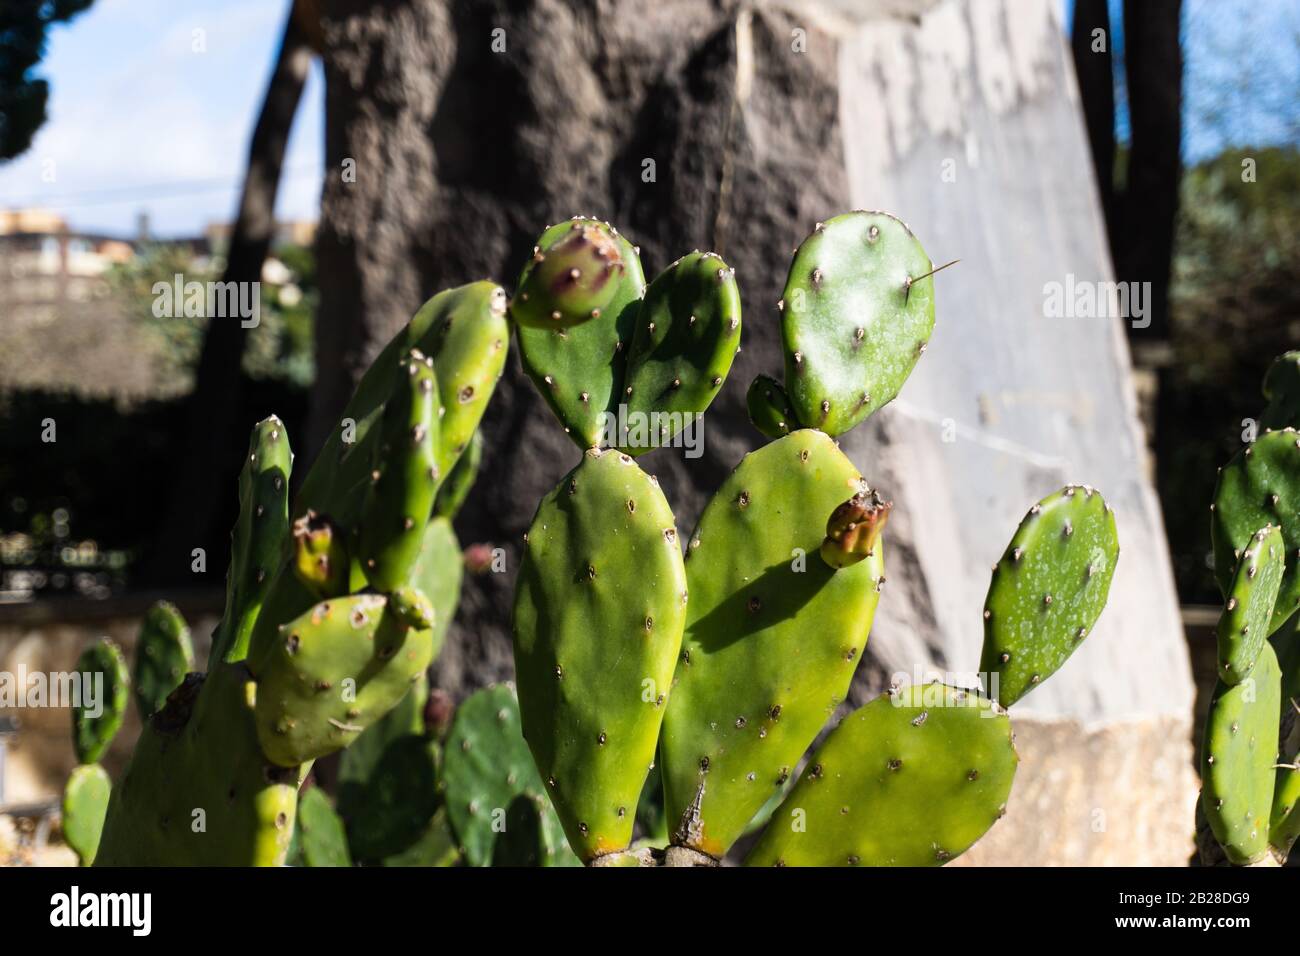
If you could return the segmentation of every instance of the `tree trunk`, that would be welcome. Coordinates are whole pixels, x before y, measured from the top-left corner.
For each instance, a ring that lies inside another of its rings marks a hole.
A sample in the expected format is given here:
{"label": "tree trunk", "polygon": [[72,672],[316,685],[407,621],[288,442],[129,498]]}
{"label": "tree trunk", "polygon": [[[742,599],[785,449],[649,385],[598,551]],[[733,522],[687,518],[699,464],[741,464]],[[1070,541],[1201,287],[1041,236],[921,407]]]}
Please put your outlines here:
{"label": "tree trunk", "polygon": [[1164,340],[1168,338],[1168,292],[1181,174],[1181,115],[1182,59],[1180,43],[1181,0],[1130,0],[1124,4],[1125,53],[1131,136],[1121,225],[1118,234],[1122,238],[1116,264],[1121,281],[1150,282],[1150,327],[1131,332],[1137,339]]}
{"label": "tree trunk", "polygon": [[[225,553],[226,530],[213,527],[223,497],[230,494],[241,465],[241,456],[226,454],[231,447],[242,447],[240,433],[247,423],[235,420],[242,378],[241,361],[247,333],[239,317],[210,317],[189,403],[181,460],[159,529],[160,535],[144,574],[154,584],[191,581],[191,551],[202,546],[210,559]],[[222,282],[243,284],[258,281],[274,234],[274,210],[286,144],[313,55],[305,33],[292,11],[287,17],[279,52],[250,143],[247,167],[235,224],[231,234]],[[220,561],[208,570],[220,575]]]}
{"label": "tree trunk", "polygon": [[1112,50],[1113,36],[1110,23],[1107,0],[1078,0],[1075,4],[1072,31],[1072,56],[1081,99],[1093,166],[1109,241],[1112,250],[1116,239],[1114,214],[1115,100]]}

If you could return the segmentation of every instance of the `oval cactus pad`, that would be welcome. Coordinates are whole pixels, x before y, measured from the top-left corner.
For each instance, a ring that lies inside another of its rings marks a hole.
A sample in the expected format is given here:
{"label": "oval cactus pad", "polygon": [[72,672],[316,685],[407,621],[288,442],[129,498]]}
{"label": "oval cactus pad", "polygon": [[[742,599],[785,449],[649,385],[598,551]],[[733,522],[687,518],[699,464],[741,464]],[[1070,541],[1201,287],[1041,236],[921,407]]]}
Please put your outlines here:
{"label": "oval cactus pad", "polygon": [[[521,824],[528,830],[537,859],[529,864],[547,866],[577,865],[577,859],[569,849],[563,829],[549,799],[521,732],[519,708],[514,690],[504,683],[475,692],[457,708],[445,744],[442,773],[448,817],[468,866],[488,866],[498,857],[502,840],[516,846]],[[536,820],[518,818],[516,801],[524,800],[533,806]]]}
{"label": "oval cactus pad", "polygon": [[1202,808],[1214,834],[1231,862],[1240,865],[1258,861],[1267,853],[1273,797],[1281,698],[1281,678],[1277,660],[1270,644],[1265,642],[1252,674],[1237,685],[1217,684],[1207,717],[1201,754]]}
{"label": "oval cactus pad", "polygon": [[432,660],[431,605],[415,588],[401,588],[392,595],[358,594],[323,602],[278,629],[276,640],[263,660],[259,675],[255,710],[258,735],[268,760],[289,768],[347,746],[402,699]]}
{"label": "oval cactus pad", "polygon": [[975,693],[937,684],[908,686],[875,699],[846,718],[815,752],[801,777],[745,862],[752,866],[937,866],[955,858],[976,842],[1004,814],[1018,760],[1012,740],[1010,720],[999,706]]}
{"label": "oval cactus pad", "polygon": [[68,846],[76,852],[82,866],[91,866],[97,853],[112,787],[111,781],[106,771],[99,764],[86,764],[74,768],[66,784],[61,804],[63,837]]}
{"label": "oval cactus pad", "polygon": [[[1214,498],[1211,527],[1216,573],[1222,592],[1228,597],[1242,552],[1247,549],[1257,531],[1269,524],[1280,526],[1287,554],[1300,557],[1300,433],[1288,428],[1281,431],[1267,432],[1245,447],[1221,470]],[[1300,607],[1300,559],[1289,561],[1284,573],[1268,630],[1274,632]]]}
{"label": "oval cactus pad", "polygon": [[1100,493],[1089,487],[1072,485],[1043,499],[1029,510],[994,569],[984,607],[984,641],[980,669],[990,682],[989,693],[1005,707],[1009,707],[1056,671],[1084,641],[1104,608],[1119,552],[1114,515]]}
{"label": "oval cactus pad", "polygon": [[664,727],[661,750],[669,831],[674,842],[720,858],[768,799],[786,782],[802,755],[843,700],[869,634],[883,576],[883,548],[851,567],[835,570],[818,553],[829,515],[848,497],[865,486],[860,473],[826,434],[805,428],[749,454],[714,495],[688,545],[687,576],[690,592],[687,627]]}
{"label": "oval cactus pad", "polygon": [[626,436],[619,435],[616,445],[634,456],[667,444],[671,438],[707,409],[719,391],[733,363],[741,338],[741,302],[733,270],[716,254],[693,252],[670,265],[651,282],[637,315],[623,393],[631,425]]}
{"label": "oval cactus pad", "polygon": [[1242,553],[1217,630],[1218,671],[1220,679],[1229,684],[1235,684],[1246,678],[1253,668],[1268,634],[1275,604],[1285,568],[1284,543],[1280,529],[1269,525],[1257,532]]}
{"label": "oval cactus pad", "polygon": [[78,659],[74,670],[80,680],[80,699],[74,702],[72,713],[74,749],[80,764],[98,763],[122,725],[128,703],[130,682],[126,661],[118,645],[106,639],[101,639],[85,650]]}
{"label": "oval cactus pad", "polygon": [[514,647],[523,732],[572,847],[585,860],[628,847],[641,788],[651,765],[686,617],[686,578],[672,513],[656,481],[640,469],[629,455],[593,449],[542,501],[530,528],[516,588],[514,615]]}
{"label": "oval cactus pad", "polygon": [[[535,327],[516,321],[522,365],[570,437],[582,449],[600,445],[606,413],[616,415],[622,398],[623,380],[637,312],[647,287],[639,257],[633,245],[611,228],[623,265],[612,297],[593,319],[566,327]],[[574,219],[551,227],[539,240],[539,246],[549,241],[552,233],[569,231],[575,223],[590,223],[595,221]]]}
{"label": "oval cactus pad", "polygon": [[795,252],[781,302],[786,387],[800,422],[835,436],[847,431],[896,397],[931,337],[935,316],[933,263],[907,225],[883,212],[853,212],[822,222]]}

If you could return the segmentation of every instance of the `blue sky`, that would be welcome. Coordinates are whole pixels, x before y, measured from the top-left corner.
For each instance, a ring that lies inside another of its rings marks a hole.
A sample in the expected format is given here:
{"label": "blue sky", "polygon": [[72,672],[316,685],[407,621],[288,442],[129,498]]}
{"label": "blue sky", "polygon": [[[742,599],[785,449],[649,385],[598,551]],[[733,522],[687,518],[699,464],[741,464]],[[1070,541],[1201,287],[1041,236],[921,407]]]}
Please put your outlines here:
{"label": "blue sky", "polygon": [[[0,207],[37,204],[64,213],[77,229],[130,234],[140,211],[147,210],[156,235],[195,235],[209,222],[232,218],[250,133],[274,57],[288,3],[267,0],[97,0],[87,13],[52,31],[46,58],[37,71],[51,82],[50,119],[25,155],[0,168]],[[1186,118],[1185,156],[1193,161],[1218,151],[1226,144],[1295,141],[1300,99],[1300,4],[1295,0],[1185,0]],[[323,87],[319,65],[315,64],[294,124],[277,211],[280,218],[316,218],[323,150]],[[1122,49],[1119,0],[1111,0],[1115,48]],[[1073,0],[1059,0],[1068,30]],[[1118,126],[1123,137],[1128,122],[1121,102]],[[202,31],[204,52],[194,51],[195,31]]]}
{"label": "blue sky", "polygon": [[[287,3],[253,0],[98,0],[86,13],[51,32],[46,57],[37,72],[50,81],[49,119],[26,154],[0,168],[0,207],[37,204],[64,213],[77,229],[133,233],[138,212],[146,208],[156,232],[163,235],[195,234],[210,221],[232,219],[246,156],[247,145],[278,45]],[[277,213],[281,218],[317,218],[323,142],[323,81],[316,63],[300,104],[288,150]],[[206,52],[194,52],[194,30],[202,30]],[[54,182],[43,181],[52,160]]]}

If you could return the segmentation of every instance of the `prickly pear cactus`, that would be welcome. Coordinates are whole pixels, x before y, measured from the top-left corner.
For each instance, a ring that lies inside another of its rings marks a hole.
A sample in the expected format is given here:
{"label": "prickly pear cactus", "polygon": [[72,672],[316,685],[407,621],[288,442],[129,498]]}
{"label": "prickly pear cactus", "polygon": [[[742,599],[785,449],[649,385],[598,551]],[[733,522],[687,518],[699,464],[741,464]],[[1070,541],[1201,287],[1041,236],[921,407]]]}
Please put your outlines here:
{"label": "prickly pear cactus", "polygon": [[1238,684],[1250,674],[1266,640],[1285,567],[1284,544],[1280,528],[1269,526],[1256,532],[1249,544],[1242,552],[1217,629],[1218,670],[1220,679],[1229,684]]}
{"label": "prickly pear cactus", "polygon": [[[614,239],[623,266],[611,298],[598,315],[581,324],[562,328],[536,328],[519,321],[517,331],[522,364],[572,440],[582,449],[601,445],[606,414],[616,415],[622,398],[626,353],[631,343],[636,315],[647,286],[637,251],[627,240],[606,224],[602,224]],[[556,231],[564,232],[593,226],[595,220],[574,219],[549,228],[539,241],[539,247]],[[521,296],[517,293],[511,311],[514,316]]]}
{"label": "prickly pear cactus", "polygon": [[338,810],[347,822],[365,812],[367,804],[366,790],[368,783],[387,749],[397,741],[411,735],[423,737],[426,731],[424,712],[429,696],[429,684],[427,675],[422,674],[412,685],[406,695],[381,719],[373,724],[340,754],[337,786]]}
{"label": "prickly pear cactus", "polygon": [[618,446],[633,456],[668,444],[672,438],[712,403],[731,367],[741,338],[741,304],[734,272],[717,254],[694,252],[674,262],[651,282],[639,310],[628,357],[623,392],[629,422],[648,422],[657,434],[637,434],[634,427],[619,437]]}
{"label": "prickly pear cactus", "polygon": [[383,860],[382,865],[386,867],[450,867],[456,865],[460,857],[460,852],[447,820],[446,806],[439,806],[418,840],[408,848]]}
{"label": "prickly pear cactus", "polygon": [[455,616],[463,578],[464,562],[457,538],[448,518],[433,518],[426,527],[420,552],[410,574],[410,583],[428,598],[433,608],[433,621],[431,631],[431,656],[436,657],[441,649],[451,622]]}
{"label": "prickly pear cactus", "polygon": [[[291,455],[282,424],[272,417],[255,428],[240,485],[241,512],[235,532],[226,608],[207,675],[191,674],[146,725],[124,779],[111,798],[99,857],[104,865],[162,864],[277,865],[285,860],[294,830],[298,786],[312,761],[346,746],[379,721],[421,680],[454,609],[463,563],[447,517],[432,517],[440,476],[450,473],[469,443],[504,365],[509,330],[503,289],[485,281],[434,296],[384,350],[360,383],[341,424],[305,483],[290,527],[287,491]],[[402,849],[429,842],[412,860],[436,852],[432,805],[416,808],[418,824]],[[473,466],[456,491],[463,498]]]}
{"label": "prickly pear cactus", "polygon": [[61,804],[63,836],[66,842],[78,856],[81,866],[87,867],[93,864],[98,849],[112,786],[111,781],[103,767],[97,764],[87,764],[75,767],[66,784]]}
{"label": "prickly pear cactus", "polygon": [[905,223],[883,212],[852,212],[820,223],[796,250],[780,304],[785,355],[785,385],[799,421],[834,436],[848,431],[895,397],[927,345],[934,325],[933,263]]}
{"label": "prickly pear cactus", "polygon": [[934,684],[906,687],[876,699],[846,718],[815,752],[799,780],[746,860],[750,866],[932,866],[945,864],[973,845],[1004,813],[1018,761],[1008,716],[998,705],[970,691]]}
{"label": "prickly pear cactus", "polygon": [[[759,375],[746,396],[751,420],[773,443],[746,458],[709,503],[682,562],[671,510],[631,456],[669,441],[688,416],[703,412],[723,383],[739,345],[740,303],[729,268],[710,253],[682,257],[645,289],[636,252],[614,229],[582,218],[547,229],[512,303],[525,368],[585,458],[537,508],[516,585],[515,656],[525,738],[573,849],[592,866],[714,866],[739,837],[773,817],[754,857],[755,862],[942,863],[972,844],[1002,812],[1016,763],[1007,717],[998,702],[950,688],[919,689],[864,708],[830,737],[814,765],[784,802],[794,766],[843,700],[869,632],[885,570],[881,531],[890,510],[832,441],[894,398],[928,342],[934,323],[933,263],[904,224],[883,213],[854,213],[822,223],[796,252],[782,302],[787,386]],[[1034,557],[994,579],[987,616],[999,621],[989,640],[1009,703],[1057,669],[1101,613],[1118,551],[1113,517],[1092,489],[1072,488],[1036,506],[1013,543],[1014,561]],[[527,798],[494,805],[512,835],[494,844],[494,862],[531,861],[543,827]],[[781,815],[795,800],[821,804],[818,834],[795,844],[784,836]],[[446,804],[454,829],[483,804],[451,793]],[[591,267],[596,244],[625,266],[621,275]],[[643,818],[653,838],[629,849],[634,814]],[[664,801],[647,781],[657,740]],[[445,762],[449,780],[460,756],[450,741]],[[605,306],[589,299],[617,284]]]}
{"label": "prickly pear cactus", "polygon": [[240,513],[231,535],[231,556],[227,578],[226,604],[222,619],[213,635],[210,663],[241,660],[247,653],[252,631],[268,591],[271,578],[280,562],[284,538],[289,528],[288,505],[288,477],[291,469],[292,455],[287,434],[281,421],[273,415],[257,424],[252,431],[249,448],[239,479]]}
{"label": "prickly pear cactus", "polygon": [[360,594],[323,602],[279,629],[279,639],[257,666],[256,724],[266,758],[282,767],[293,767],[347,746],[368,726],[397,704],[432,661],[432,606],[416,588],[399,588],[390,595]]}
{"label": "prickly pear cactus", "polygon": [[1100,493],[1087,486],[1070,485],[1031,507],[994,569],[984,607],[984,641],[980,669],[990,680],[989,693],[1008,708],[1056,671],[1084,641],[1105,606],[1119,551],[1114,515]]}
{"label": "prickly pear cactus", "polygon": [[440,423],[436,461],[440,476],[450,472],[477,428],[507,359],[510,328],[506,318],[506,296],[501,286],[484,281],[441,292],[424,304],[410,322],[389,342],[363,376],[344,411],[339,428],[331,433],[296,498],[295,515],[310,508],[329,516],[346,528],[355,525],[366,497],[361,492],[369,484],[383,406],[393,392],[403,357],[415,349],[432,361],[438,388]]}
{"label": "prickly pear cactus", "polygon": [[540,505],[529,531],[516,589],[514,613],[514,651],[524,734],[572,845],[584,860],[625,849],[630,842],[637,800],[651,764],[686,617],[686,576],[672,513],[656,481],[640,469],[629,455],[591,449]]}
{"label": "prickly pear cactus", "polygon": [[346,834],[342,822],[330,804],[327,796],[318,787],[308,786],[299,796],[296,821],[296,828],[293,839],[295,846],[290,852],[290,858],[298,865],[310,867],[351,867],[352,863]]}
{"label": "prickly pear cactus", "polygon": [[[513,690],[507,685],[498,685],[477,692],[458,707],[447,736],[442,776],[448,817],[466,863],[472,866],[503,865],[569,866],[578,862],[565,840],[564,830],[545,792],[545,787],[522,736],[518,704]],[[521,802],[532,808],[526,813]]]}
{"label": "prickly pear cactus", "polygon": [[[525,268],[510,311],[517,324],[523,366],[574,442],[581,448],[613,447],[633,456],[667,444],[709,406],[723,384],[739,345],[741,326],[740,301],[733,272],[717,254],[694,252],[669,265],[647,288],[637,250],[609,224],[578,217],[548,228],[539,241],[532,260]],[[608,302],[592,309],[593,298],[580,296],[581,308],[569,308],[560,302],[583,277],[605,276],[604,271],[568,262],[569,248],[599,247],[600,261],[621,263],[600,286]],[[542,283],[538,277],[562,260],[565,266],[554,274],[565,280],[557,287],[552,276]],[[562,247],[566,250],[561,260],[552,250]]]}
{"label": "prickly pear cactus", "polygon": [[1266,429],[1284,429],[1290,427],[1300,427],[1300,351],[1290,351],[1276,358],[1267,372],[1263,385],[1263,394],[1269,403],[1261,419],[1261,425]]}
{"label": "prickly pear cactus", "polygon": [[1282,703],[1283,708],[1281,750],[1278,760],[1269,827],[1269,844],[1274,857],[1279,861],[1285,861],[1300,836],[1300,704],[1294,696],[1283,696]]}
{"label": "prickly pear cactus", "polygon": [[1213,833],[1232,864],[1243,865],[1258,862],[1267,855],[1276,771],[1281,675],[1273,648],[1265,641],[1251,675],[1233,686],[1220,682],[1211,701],[1201,751],[1202,808]]}
{"label": "prickly pear cactus", "polygon": [[96,862],[96,866],[273,866],[282,864],[289,850],[302,767],[278,767],[268,762],[258,741],[254,710],[258,688],[243,664],[217,664],[205,675],[191,674],[144,727],[123,778],[112,791]]}
{"label": "prickly pear cactus", "polygon": [[623,245],[610,225],[595,220],[576,218],[550,227],[543,233],[520,277],[516,294],[510,305],[511,315],[520,326],[548,330],[563,330],[600,318],[616,299],[623,278],[630,272]]}
{"label": "prickly pear cactus", "polygon": [[440,481],[437,460],[440,430],[436,378],[431,360],[414,350],[402,360],[393,393],[385,404],[379,428],[379,441],[374,445],[370,485],[367,490],[358,533],[359,559],[368,583],[381,592],[391,591],[405,583],[420,553],[425,528],[435,501]]}
{"label": "prickly pear cactus", "polygon": [[769,375],[759,374],[752,382],[747,393],[746,400],[748,415],[753,426],[764,435],[771,438],[779,438],[801,427],[790,400],[781,384]]}
{"label": "prickly pear cactus", "polygon": [[805,750],[843,700],[867,640],[884,575],[882,547],[859,563],[836,571],[818,556],[827,519],[846,498],[864,488],[862,476],[825,433],[802,429],[749,454],[712,498],[687,546],[688,607],[686,632],[664,723],[661,754],[669,828],[675,843],[719,859],[776,789],[786,782]]}
{"label": "prickly pear cactus", "polygon": [[101,639],[86,649],[79,658],[75,669],[81,680],[81,695],[72,710],[74,748],[79,764],[94,764],[100,760],[120,728],[128,705],[130,682],[126,661],[117,645],[106,639]]}
{"label": "prickly pear cactus", "polygon": [[[1216,572],[1221,589],[1227,598],[1232,586],[1240,557],[1258,530],[1270,524],[1279,525],[1287,554],[1300,555],[1300,434],[1291,428],[1262,434],[1256,442],[1246,446],[1221,470],[1214,497],[1211,528]],[[1290,561],[1284,572],[1268,632],[1276,631],[1300,606],[1300,560]]]}
{"label": "prickly pear cactus", "polygon": [[435,518],[453,519],[467,498],[476,480],[482,458],[483,444],[481,433],[476,431],[466,449],[440,487],[433,512]]}
{"label": "prickly pear cactus", "polygon": [[167,697],[196,666],[189,628],[180,612],[169,602],[159,601],[146,612],[137,641],[134,681],[135,698],[142,720],[161,709]]}
{"label": "prickly pear cactus", "polygon": [[388,744],[366,778],[361,800],[347,820],[347,838],[357,859],[366,862],[379,862],[408,850],[422,838],[439,804],[438,784],[439,751],[437,742],[413,733],[399,737]]}

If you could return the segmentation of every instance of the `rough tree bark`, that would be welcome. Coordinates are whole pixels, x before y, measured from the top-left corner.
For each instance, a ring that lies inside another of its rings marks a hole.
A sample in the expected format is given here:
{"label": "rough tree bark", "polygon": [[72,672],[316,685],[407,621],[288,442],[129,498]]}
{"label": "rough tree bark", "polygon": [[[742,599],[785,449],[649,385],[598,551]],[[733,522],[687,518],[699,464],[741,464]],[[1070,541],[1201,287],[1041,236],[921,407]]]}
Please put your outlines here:
{"label": "rough tree bark", "polygon": [[[213,527],[220,497],[228,494],[241,464],[224,452],[238,441],[237,432],[246,424],[235,420],[241,382],[241,361],[247,334],[238,317],[210,318],[188,407],[182,457],[159,529],[160,533],[143,575],[156,584],[190,580],[191,549],[202,546],[210,556],[222,553],[226,530]],[[281,43],[250,143],[247,166],[236,219],[227,251],[222,282],[249,283],[258,281],[274,232],[274,210],[286,144],[310,65],[312,49],[300,21],[291,11],[286,20]]]}

